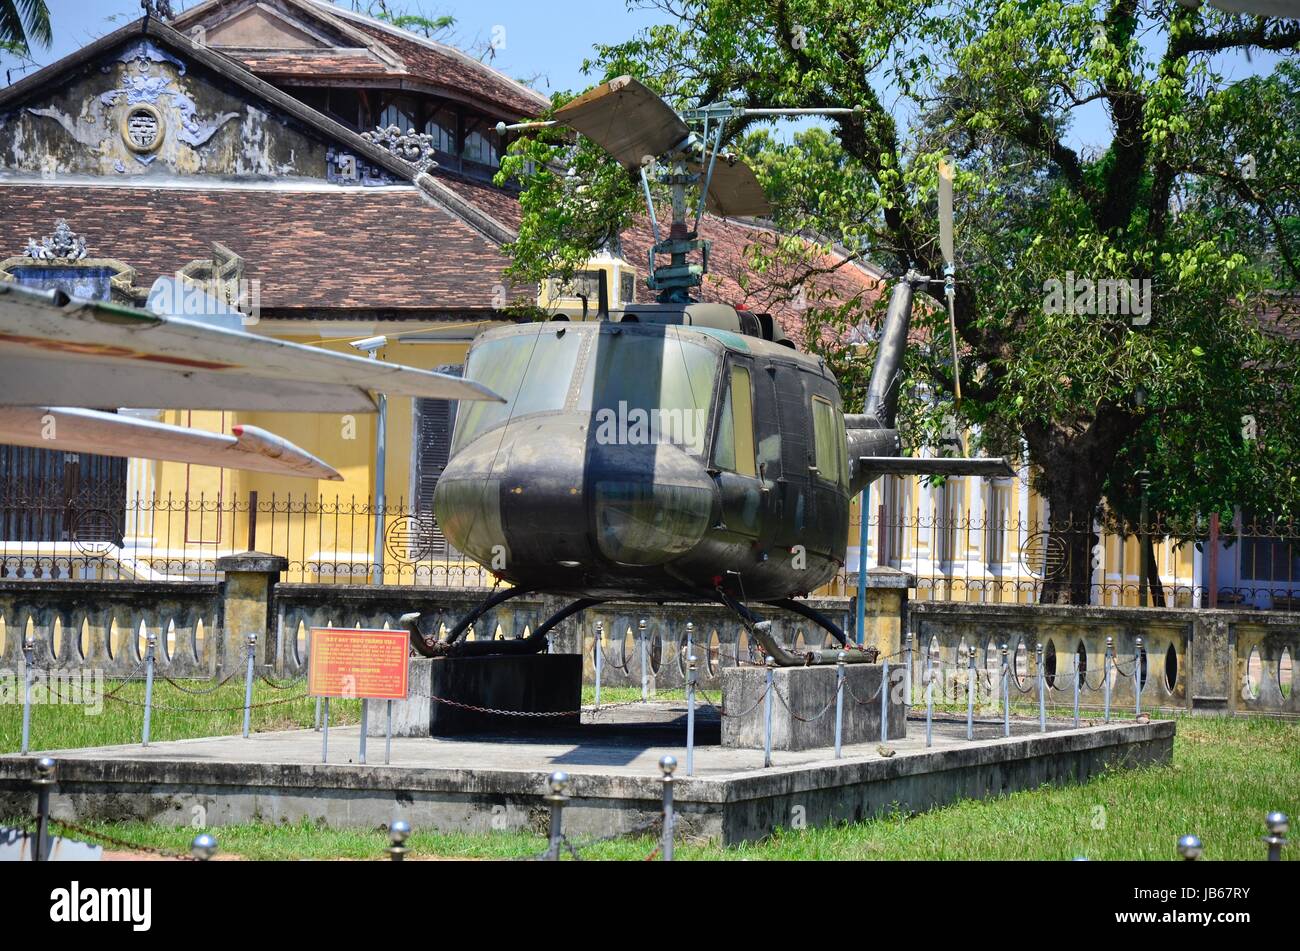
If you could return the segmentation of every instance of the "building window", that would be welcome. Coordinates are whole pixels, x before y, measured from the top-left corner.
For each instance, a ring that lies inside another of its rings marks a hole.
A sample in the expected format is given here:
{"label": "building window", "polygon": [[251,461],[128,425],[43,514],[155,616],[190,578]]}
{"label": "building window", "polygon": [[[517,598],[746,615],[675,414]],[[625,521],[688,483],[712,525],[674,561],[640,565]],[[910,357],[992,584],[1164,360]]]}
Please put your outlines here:
{"label": "building window", "polygon": [[[1240,575],[1243,580],[1292,583],[1300,578],[1300,546],[1295,539],[1244,534],[1241,541],[1241,568]],[[1265,527],[1263,520],[1251,519],[1247,524],[1252,527]]]}
{"label": "building window", "polygon": [[378,126],[384,128],[396,125],[401,132],[413,131],[417,126],[414,107],[405,101],[399,101],[388,104],[380,115]]}
{"label": "building window", "polygon": [[[16,446],[0,446],[0,537],[10,541],[97,542],[121,546],[125,504],[127,459],[123,458]],[[19,285],[44,290],[57,289],[84,299],[107,301],[112,299],[111,279],[117,274],[114,269],[76,264],[49,266],[41,264],[24,265],[10,271]]]}
{"label": "building window", "polygon": [[457,143],[458,115],[454,110],[446,107],[439,107],[424,125],[424,132],[432,137],[432,144],[437,151],[450,155],[458,155]]}
{"label": "building window", "polygon": [[957,546],[958,513],[962,497],[962,485],[959,479],[948,478],[935,495],[935,506],[933,531],[933,559],[941,563],[951,563],[956,556]]}
{"label": "building window", "polygon": [[885,476],[880,479],[884,513],[883,521],[878,530],[881,547],[879,558],[881,564],[899,567],[903,558],[906,533],[909,524],[909,510],[911,481],[910,477],[894,476]]}
{"label": "building window", "polygon": [[499,164],[499,136],[485,118],[467,120],[465,137],[461,155],[465,160],[473,163],[495,167]]}
{"label": "building window", "polygon": [[[414,400],[413,489],[412,494],[421,528],[420,549],[433,558],[449,557],[455,554],[439,528],[433,506],[433,499],[437,484],[449,460],[451,449],[451,441],[457,410],[457,401],[423,398]],[[440,372],[460,377],[463,368],[458,366],[438,368]]]}
{"label": "building window", "polygon": [[986,564],[990,567],[1000,566],[1006,559],[1006,545],[1010,508],[1010,486],[993,482],[988,487],[985,526],[985,552]]}

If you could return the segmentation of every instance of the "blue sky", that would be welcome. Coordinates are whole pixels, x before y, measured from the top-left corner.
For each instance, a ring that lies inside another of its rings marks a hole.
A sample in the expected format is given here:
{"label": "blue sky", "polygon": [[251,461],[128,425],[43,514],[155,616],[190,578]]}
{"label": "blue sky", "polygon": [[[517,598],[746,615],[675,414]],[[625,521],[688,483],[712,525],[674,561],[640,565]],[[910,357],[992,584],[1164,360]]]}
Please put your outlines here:
{"label": "blue sky", "polygon": [[[581,75],[580,66],[595,44],[619,42],[662,17],[657,11],[627,10],[623,0],[563,0],[557,3],[527,0],[392,0],[391,6],[433,16],[450,13],[457,21],[450,39],[465,48],[490,41],[495,29],[503,28],[504,45],[493,64],[515,78],[536,78],[535,87],[544,92],[585,88],[592,80]],[[49,50],[36,50],[34,57],[39,66],[47,64],[142,15],[138,0],[48,0],[52,12],[55,43]],[[1076,112],[1076,123],[1067,141],[1075,147],[1102,146],[1110,141],[1110,126],[1101,103],[1094,103]],[[1219,62],[1230,78],[1272,71],[1276,55],[1256,53],[1251,62],[1236,54]],[[26,74],[14,58],[0,55],[0,87],[10,81],[3,71],[12,69],[14,79]],[[193,7],[199,0],[173,0],[174,9]],[[336,0],[338,5],[351,9],[351,0]]]}

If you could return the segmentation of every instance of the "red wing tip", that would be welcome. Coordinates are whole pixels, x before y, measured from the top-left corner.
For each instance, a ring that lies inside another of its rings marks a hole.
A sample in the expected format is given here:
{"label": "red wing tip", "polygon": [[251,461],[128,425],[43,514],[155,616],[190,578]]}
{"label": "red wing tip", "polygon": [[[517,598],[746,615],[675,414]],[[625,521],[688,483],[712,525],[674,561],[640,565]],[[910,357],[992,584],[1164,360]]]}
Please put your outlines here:
{"label": "red wing tip", "polygon": [[232,434],[238,437],[243,435],[244,431],[244,427],[241,425],[232,426]]}

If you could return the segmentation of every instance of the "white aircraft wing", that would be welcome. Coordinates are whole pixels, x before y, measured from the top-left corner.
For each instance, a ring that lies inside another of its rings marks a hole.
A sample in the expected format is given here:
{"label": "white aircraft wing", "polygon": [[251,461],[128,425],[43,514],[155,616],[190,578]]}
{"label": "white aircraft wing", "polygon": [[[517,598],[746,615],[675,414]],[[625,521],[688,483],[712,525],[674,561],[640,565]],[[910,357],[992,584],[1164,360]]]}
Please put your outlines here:
{"label": "white aircraft wing", "polygon": [[114,456],[149,458],[323,480],[341,481],[342,476],[332,467],[283,438],[251,425],[234,425],[231,436],[93,410],[64,407],[26,407],[0,406],[0,443],[69,452]]}
{"label": "white aircraft wing", "polygon": [[109,304],[71,300],[57,292],[41,292],[0,281],[0,400],[9,405],[46,406],[51,404],[104,407],[249,410],[359,413],[376,411],[375,396],[504,401],[483,385],[443,374],[338,353],[243,332]]}

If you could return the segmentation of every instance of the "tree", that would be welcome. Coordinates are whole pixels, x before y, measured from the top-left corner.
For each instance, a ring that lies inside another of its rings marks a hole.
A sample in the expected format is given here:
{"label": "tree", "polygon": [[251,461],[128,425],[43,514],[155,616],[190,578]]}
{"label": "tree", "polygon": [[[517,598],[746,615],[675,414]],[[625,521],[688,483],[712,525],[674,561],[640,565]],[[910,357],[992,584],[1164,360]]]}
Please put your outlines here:
{"label": "tree", "polygon": [[43,47],[48,47],[52,42],[52,33],[49,10],[44,0],[0,0],[0,50],[22,56],[30,56],[30,41],[34,40]]}
{"label": "tree", "polygon": [[[1265,287],[1297,285],[1297,126],[1250,105],[1257,93],[1294,103],[1294,61],[1300,23],[1190,9],[1167,0],[966,0],[961,4],[908,0],[648,0],[673,19],[618,45],[599,47],[589,68],[605,77],[632,72],[682,106],[726,100],[752,106],[815,107],[862,105],[861,113],[780,144],[751,120],[732,122],[727,141],[749,153],[777,205],[776,224],[798,239],[752,255],[757,277],[790,289],[802,284],[817,253],[834,241],[893,271],[942,275],[935,223],[936,167],[945,155],[956,159],[959,225],[956,312],[964,401],[956,403],[940,282],[925,288],[935,306],[918,308],[917,322],[937,346],[912,349],[906,367],[916,395],[903,406],[908,440],[933,444],[945,416],[977,431],[977,448],[1018,455],[1023,444],[1049,508],[1050,529],[1067,548],[1066,570],[1044,586],[1043,600],[1087,602],[1092,564],[1093,524],[1108,488],[1118,496],[1140,447],[1149,467],[1165,463],[1168,490],[1160,503],[1171,518],[1231,505],[1245,484],[1277,505],[1295,505],[1300,491],[1259,460],[1284,458],[1300,444],[1294,413],[1283,413],[1250,453],[1241,451],[1240,420],[1297,382],[1296,355],[1263,336],[1250,310]],[[514,253],[523,272],[574,259],[564,245],[578,205],[554,206],[532,199],[563,192],[555,171],[535,162],[536,175],[524,177],[524,219]],[[845,332],[871,316],[863,308],[812,307],[808,345],[824,352],[854,398],[861,398],[868,362],[838,346]],[[1238,50],[1277,50],[1284,64],[1261,80],[1229,80],[1216,56]],[[1111,140],[1101,149],[1076,149],[1067,144],[1071,124],[1086,109],[1104,109]],[[570,184],[566,192],[590,204],[611,190]],[[607,222],[626,217],[621,190]],[[1210,480],[1188,466],[1215,459]],[[537,142],[516,147],[540,160]],[[1220,465],[1218,453],[1232,445],[1231,461]]]}

